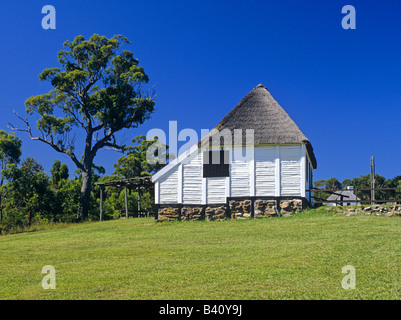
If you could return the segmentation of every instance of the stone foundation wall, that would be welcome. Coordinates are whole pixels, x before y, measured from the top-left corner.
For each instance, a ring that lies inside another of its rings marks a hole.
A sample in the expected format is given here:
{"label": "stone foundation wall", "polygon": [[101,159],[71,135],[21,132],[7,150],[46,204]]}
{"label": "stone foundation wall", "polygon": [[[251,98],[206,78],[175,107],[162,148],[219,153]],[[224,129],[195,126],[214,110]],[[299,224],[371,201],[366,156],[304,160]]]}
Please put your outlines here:
{"label": "stone foundation wall", "polygon": [[251,207],[252,201],[250,200],[240,200],[242,201],[236,200],[232,200],[228,202],[230,203],[229,204],[231,216],[232,219],[250,219],[251,217]]}
{"label": "stone foundation wall", "polygon": [[179,209],[178,208],[170,207],[165,207],[163,208],[159,208],[158,211],[158,221],[165,221],[178,220],[179,217],[178,216]]}
{"label": "stone foundation wall", "polygon": [[230,200],[228,204],[229,208],[225,205],[215,206],[210,205],[188,206],[183,205],[180,210],[177,206],[173,207],[168,207],[168,205],[164,205],[158,209],[158,221],[168,221],[172,220],[193,221],[205,220],[210,221],[218,221],[225,220],[229,218],[234,219],[242,219],[259,218],[275,217],[280,213],[285,216],[288,216],[301,211],[303,208],[303,201],[299,199],[285,200],[280,200],[279,206],[281,207],[277,208],[277,200],[266,200],[258,199],[254,200],[246,199],[244,200]]}
{"label": "stone foundation wall", "polygon": [[207,221],[217,221],[226,220],[227,218],[227,209],[223,204],[222,206],[216,207],[206,207],[205,212],[205,216]]}
{"label": "stone foundation wall", "polygon": [[254,203],[254,217],[257,218],[272,217],[277,216],[277,210],[276,201],[274,200],[256,200]]}
{"label": "stone foundation wall", "polygon": [[280,202],[281,214],[284,215],[288,215],[302,211],[302,200],[281,200]]}
{"label": "stone foundation wall", "polygon": [[203,208],[201,207],[183,207],[181,210],[181,220],[184,221],[190,220],[193,221],[197,221],[202,220],[204,219],[203,212]]}

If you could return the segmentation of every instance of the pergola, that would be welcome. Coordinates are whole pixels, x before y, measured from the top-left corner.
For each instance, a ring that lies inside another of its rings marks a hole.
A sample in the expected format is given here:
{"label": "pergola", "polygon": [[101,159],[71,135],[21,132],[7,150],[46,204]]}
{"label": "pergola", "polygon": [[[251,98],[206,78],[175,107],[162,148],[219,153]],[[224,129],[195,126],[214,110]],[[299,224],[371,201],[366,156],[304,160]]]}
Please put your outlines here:
{"label": "pergola", "polygon": [[124,187],[125,191],[125,207],[126,219],[129,215],[128,208],[128,201],[127,190],[135,189],[138,193],[138,213],[142,212],[141,211],[141,194],[143,190],[154,190],[154,185],[152,181],[151,176],[135,178],[130,178],[111,181],[99,183],[95,183],[100,186],[100,221],[102,221],[103,215],[103,196],[105,187],[109,186],[120,187]]}

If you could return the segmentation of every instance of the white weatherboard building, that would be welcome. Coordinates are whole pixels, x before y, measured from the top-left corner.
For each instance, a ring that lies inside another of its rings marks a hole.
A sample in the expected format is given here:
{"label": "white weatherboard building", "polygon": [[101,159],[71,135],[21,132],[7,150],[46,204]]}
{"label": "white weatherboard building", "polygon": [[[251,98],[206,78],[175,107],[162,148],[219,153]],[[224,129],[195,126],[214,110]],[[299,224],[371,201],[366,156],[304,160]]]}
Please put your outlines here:
{"label": "white weatherboard building", "polygon": [[[246,95],[232,111],[227,114],[211,133],[191,148],[189,152],[180,156],[154,175],[152,179],[155,185],[156,218],[160,220],[171,219],[197,220],[203,218],[211,218],[244,217],[269,216],[278,213],[283,209],[289,211],[304,207],[311,199],[310,191],[313,184],[313,170],[317,165],[311,144],[295,123],[277,102],[263,85],[259,85]],[[254,144],[248,145],[246,140],[250,129],[253,130]],[[243,136],[237,135],[241,129]]]}

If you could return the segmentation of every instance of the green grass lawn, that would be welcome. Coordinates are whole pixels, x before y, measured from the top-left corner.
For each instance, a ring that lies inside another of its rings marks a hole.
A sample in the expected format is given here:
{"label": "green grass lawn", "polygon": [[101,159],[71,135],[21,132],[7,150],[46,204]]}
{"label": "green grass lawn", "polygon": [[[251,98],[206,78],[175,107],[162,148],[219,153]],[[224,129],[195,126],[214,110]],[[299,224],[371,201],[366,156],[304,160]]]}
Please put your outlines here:
{"label": "green grass lawn", "polygon": [[[397,299],[401,298],[401,218],[357,216],[350,217],[310,214],[305,213],[295,217],[242,221],[204,222],[177,222],[157,223],[151,218],[134,219],[89,223],[22,234],[0,236],[0,299]],[[41,272],[43,265],[53,265],[56,269],[56,290],[44,290],[40,284],[44,276]],[[353,265],[356,269],[356,290],[344,290],[340,284],[345,275],[341,272],[344,265]]]}

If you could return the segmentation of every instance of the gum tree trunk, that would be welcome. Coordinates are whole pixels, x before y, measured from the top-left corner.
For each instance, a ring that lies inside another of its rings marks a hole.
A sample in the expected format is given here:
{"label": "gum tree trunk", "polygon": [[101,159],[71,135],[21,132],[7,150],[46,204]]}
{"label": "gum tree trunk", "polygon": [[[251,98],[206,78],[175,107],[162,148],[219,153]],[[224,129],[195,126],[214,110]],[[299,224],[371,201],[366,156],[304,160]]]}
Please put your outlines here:
{"label": "gum tree trunk", "polygon": [[78,208],[77,219],[78,221],[82,221],[88,217],[89,208],[90,204],[91,189],[92,175],[92,162],[90,161],[84,164],[84,170],[81,171],[82,179],[82,184],[81,188],[80,199]]}

